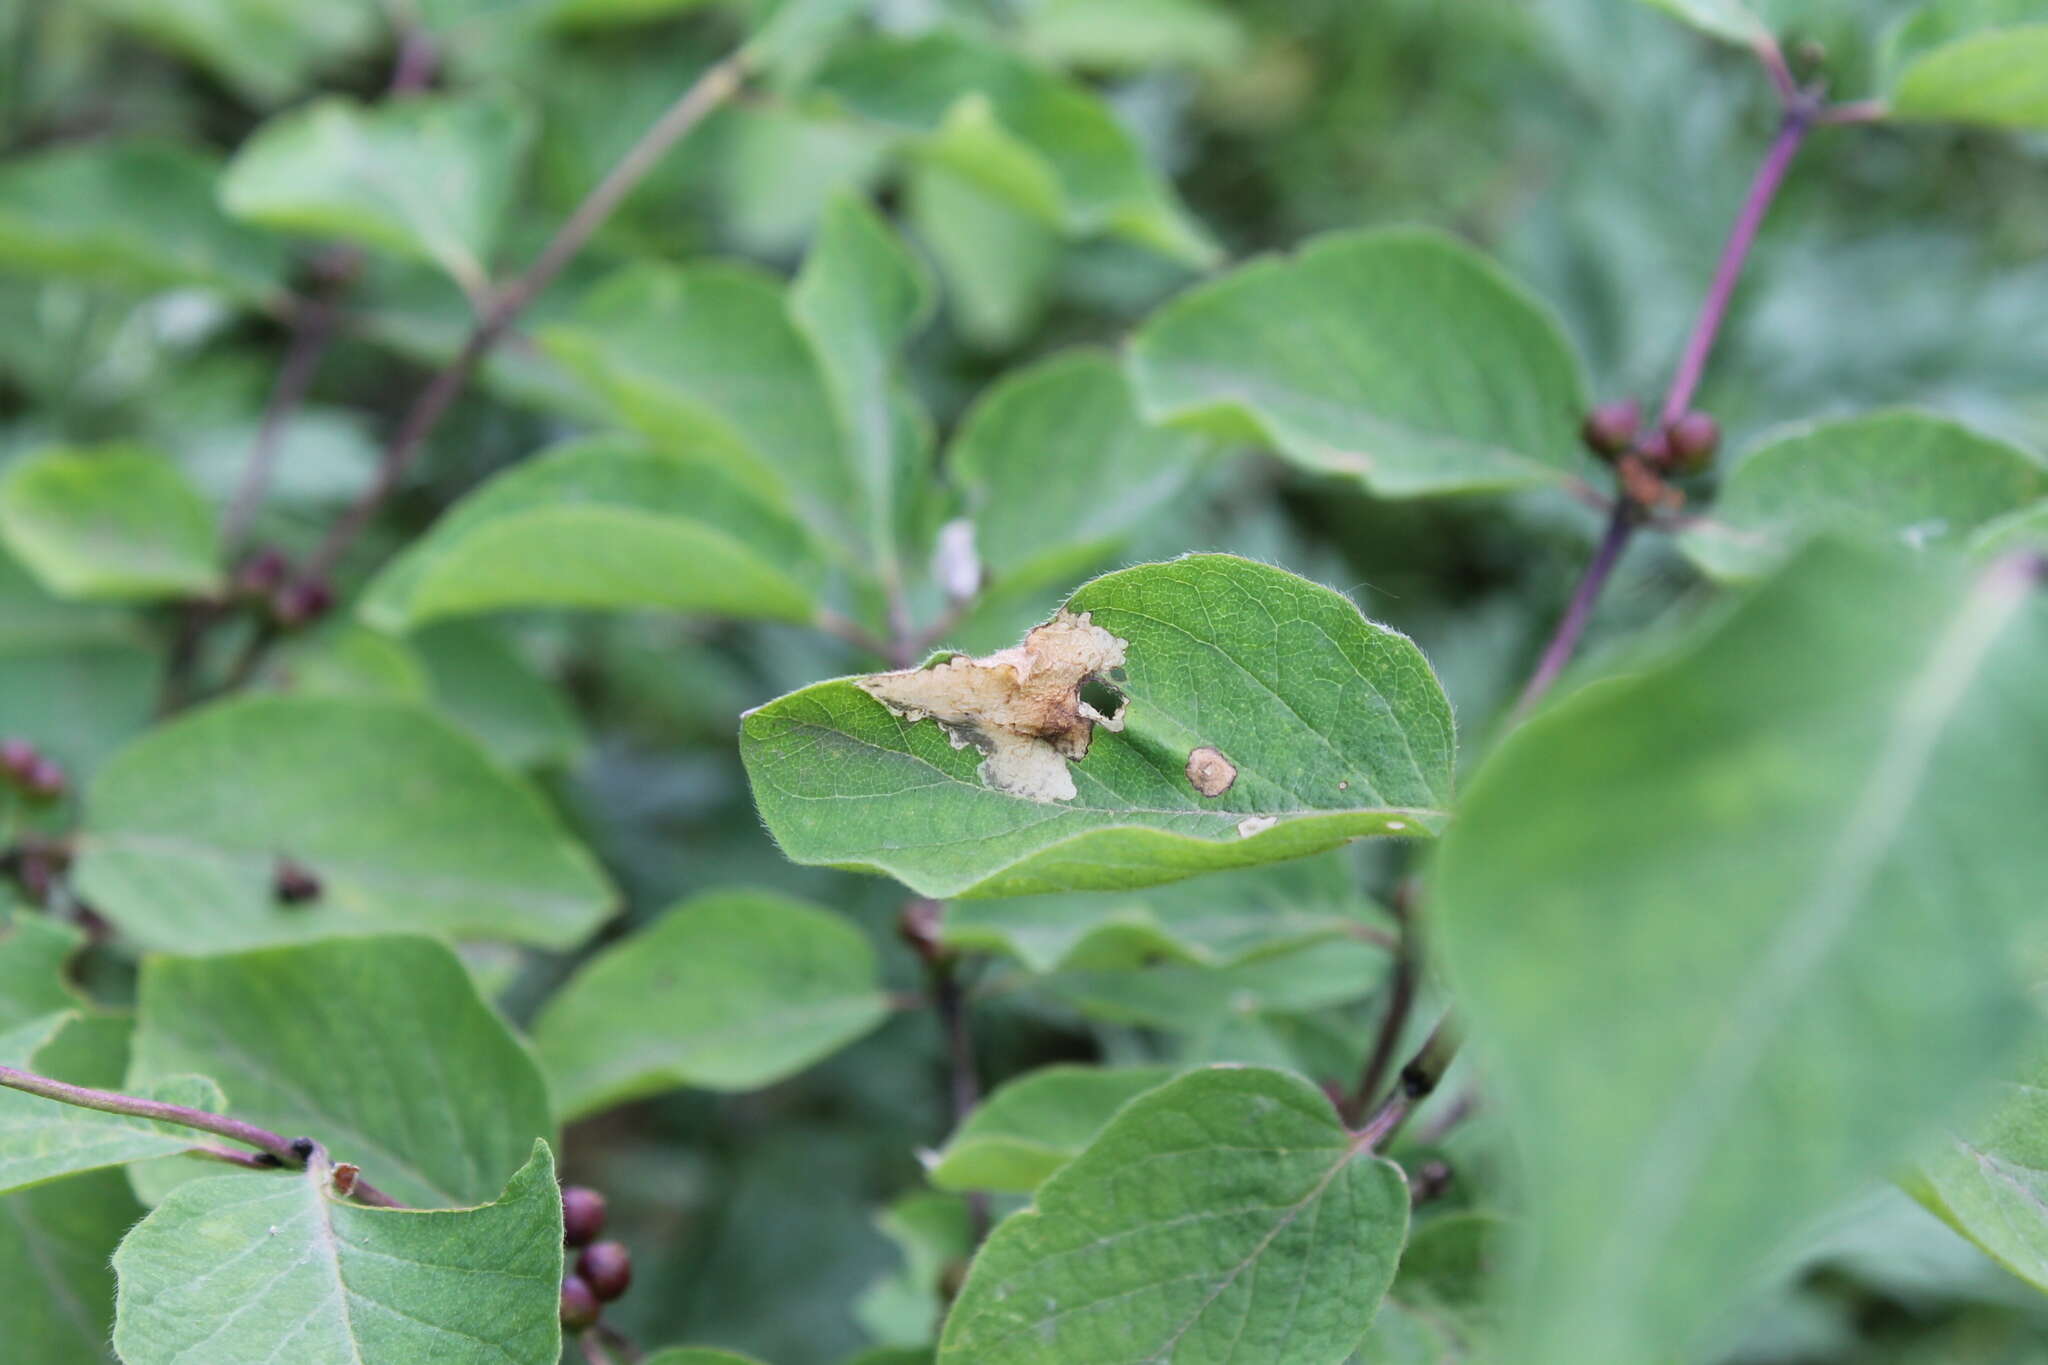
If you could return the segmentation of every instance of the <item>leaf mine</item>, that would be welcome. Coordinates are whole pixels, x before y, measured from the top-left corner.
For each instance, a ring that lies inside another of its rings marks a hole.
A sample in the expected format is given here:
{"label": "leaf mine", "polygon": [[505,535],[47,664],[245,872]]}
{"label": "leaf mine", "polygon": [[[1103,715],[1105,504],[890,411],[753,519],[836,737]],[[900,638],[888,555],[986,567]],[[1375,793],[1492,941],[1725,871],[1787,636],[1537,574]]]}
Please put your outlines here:
{"label": "leaf mine", "polygon": [[1124,707],[1106,716],[1081,698],[1082,684],[1125,664],[1126,641],[1091,623],[1089,614],[1064,611],[1029,632],[1020,644],[979,659],[959,654],[930,667],[877,674],[858,680],[857,685],[901,718],[937,721],[956,747],[974,746],[985,756],[978,773],[988,788],[1039,802],[1071,801],[1078,793],[1067,765],[1086,756],[1096,723],[1121,730]]}

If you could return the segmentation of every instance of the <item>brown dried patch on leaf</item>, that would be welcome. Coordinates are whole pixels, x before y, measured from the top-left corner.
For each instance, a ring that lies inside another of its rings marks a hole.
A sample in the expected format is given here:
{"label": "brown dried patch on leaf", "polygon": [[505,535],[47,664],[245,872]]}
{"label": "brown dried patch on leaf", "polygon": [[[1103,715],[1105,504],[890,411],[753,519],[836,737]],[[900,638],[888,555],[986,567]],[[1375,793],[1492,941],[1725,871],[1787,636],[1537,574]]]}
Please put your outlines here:
{"label": "brown dried patch on leaf", "polygon": [[1078,794],[1067,764],[1086,755],[1096,723],[1121,730],[1123,708],[1106,717],[1080,698],[1083,682],[1124,664],[1127,642],[1092,624],[1088,614],[1062,611],[1053,620],[1030,631],[1020,645],[978,659],[960,655],[932,667],[879,674],[860,679],[857,685],[897,714],[914,722],[930,718],[943,727],[956,747],[974,746],[985,755],[979,774],[991,789],[1041,802],[1073,799]]}
{"label": "brown dried patch on leaf", "polygon": [[1191,752],[1186,769],[1186,776],[1193,787],[1204,797],[1214,798],[1229,790],[1237,776],[1237,768],[1214,747],[1202,746]]}

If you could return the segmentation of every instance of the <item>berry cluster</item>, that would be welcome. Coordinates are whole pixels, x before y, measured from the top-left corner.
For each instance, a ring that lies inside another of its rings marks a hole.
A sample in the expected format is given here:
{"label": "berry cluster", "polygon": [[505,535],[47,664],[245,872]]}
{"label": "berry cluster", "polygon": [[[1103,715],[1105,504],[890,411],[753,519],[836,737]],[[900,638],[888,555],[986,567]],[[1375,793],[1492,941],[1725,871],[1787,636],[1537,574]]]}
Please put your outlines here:
{"label": "berry cluster", "polygon": [[580,1249],[573,1269],[562,1283],[560,1315],[564,1325],[577,1330],[596,1325],[604,1305],[622,1296],[631,1284],[632,1270],[629,1252],[622,1242],[595,1240],[604,1229],[608,1204],[599,1192],[582,1186],[566,1186],[562,1192],[564,1235],[565,1246]]}
{"label": "berry cluster", "polygon": [[1630,454],[1639,456],[1660,473],[1692,474],[1704,471],[1717,451],[1721,437],[1717,422],[1705,412],[1691,411],[1647,434],[1641,434],[1641,406],[1632,399],[1598,405],[1586,416],[1581,433],[1584,443],[1599,456],[1611,462]]}
{"label": "berry cluster", "polygon": [[64,794],[68,785],[67,777],[62,767],[25,739],[11,737],[0,741],[0,776],[16,790],[33,801],[44,802],[54,800]]}
{"label": "berry cluster", "polygon": [[264,603],[277,626],[293,629],[310,623],[325,615],[334,603],[331,586],[320,580],[296,577],[288,557],[274,547],[263,547],[252,553],[237,567],[234,577],[234,588],[237,595],[247,600]]}

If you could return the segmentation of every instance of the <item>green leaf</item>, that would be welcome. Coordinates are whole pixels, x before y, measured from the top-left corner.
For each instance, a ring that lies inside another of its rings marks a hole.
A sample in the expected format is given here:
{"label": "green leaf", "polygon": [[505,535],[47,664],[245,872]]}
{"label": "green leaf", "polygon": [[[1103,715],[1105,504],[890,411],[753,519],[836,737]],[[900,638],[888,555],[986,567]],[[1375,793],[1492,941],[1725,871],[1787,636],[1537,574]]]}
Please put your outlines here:
{"label": "green leaf", "polygon": [[1019,344],[1036,326],[1048,302],[1054,277],[1065,250],[1059,232],[984,188],[978,181],[927,159],[909,168],[903,195],[905,223],[928,252],[942,279],[944,301],[950,321],[969,345],[986,350],[1007,350]]}
{"label": "green leaf", "polygon": [[553,1081],[559,1110],[567,1119],[678,1086],[739,1091],[757,1089],[796,1072],[870,1031],[889,1011],[872,949],[862,933],[829,911],[768,892],[732,891],[703,895],[673,908],[653,926],[594,957],[550,1001],[535,1024],[535,1043]]}
{"label": "green leaf", "polygon": [[1146,164],[1135,141],[1095,94],[1010,53],[945,28],[911,38],[876,37],[838,43],[814,78],[816,86],[855,114],[917,137],[916,150],[1073,236],[1115,234],[1192,265],[1212,264],[1218,251],[1178,202],[1164,178]]}
{"label": "green leaf", "polygon": [[754,1358],[716,1349],[683,1347],[666,1349],[646,1358],[642,1365],[761,1365]]}
{"label": "green leaf", "polygon": [[353,622],[339,621],[287,642],[273,654],[263,677],[279,688],[303,696],[365,697],[424,704],[430,695],[426,671],[407,643]]}
{"label": "green leaf", "polygon": [[[1278,569],[1230,556],[1205,555],[1113,573],[1080,588],[1067,607],[1124,642],[1123,677],[1114,684],[1129,702],[1118,732],[1098,724],[1083,760],[1059,765],[1076,789],[1068,798],[1042,800],[989,786],[979,749],[954,746],[939,724],[901,718],[849,679],[816,684],[748,713],[742,727],[742,752],[763,818],[793,861],[885,873],[932,897],[991,896],[1135,887],[1321,852],[1364,834],[1433,834],[1449,800],[1453,739],[1450,710],[1426,661],[1407,638],[1365,620],[1346,598]],[[1202,796],[1187,774],[1198,750],[1214,750],[1236,776],[1216,797]],[[980,743],[1002,739],[1010,756],[1041,742],[976,731]]]}
{"label": "green leaf", "polygon": [[2015,550],[2031,548],[2048,549],[2048,499],[2044,499],[1985,523],[1969,541],[1972,554],[1987,557]]}
{"label": "green leaf", "polygon": [[1295,1076],[1252,1068],[1211,1068],[1189,1074],[1130,1103],[1081,1155],[1040,1187],[1034,1207],[1004,1220],[981,1250],[948,1320],[939,1355],[944,1365],[1068,1364],[1077,1361],[1253,1358],[1302,1365],[1336,1365],[1358,1343],[1391,1279],[1407,1227],[1409,1194],[1399,1168],[1372,1155],[1343,1128],[1321,1091]]}
{"label": "green leaf", "polygon": [[1058,1064],[1039,1069],[1000,1087],[972,1112],[928,1166],[927,1178],[938,1189],[1028,1194],[1080,1153],[1127,1102],[1171,1080],[1175,1068],[1159,1066],[1108,1068]]}
{"label": "green leaf", "polygon": [[265,300],[277,289],[286,259],[282,242],[228,219],[219,206],[214,186],[222,168],[213,156],[173,143],[148,138],[73,143],[13,159],[0,170],[0,260],[15,270],[77,277],[144,289],[193,284],[217,289],[246,304]]}
{"label": "green leaf", "polygon": [[2018,1073],[2020,1079],[2002,1081],[1987,1113],[1950,1134],[1937,1150],[1919,1163],[1917,1178],[1909,1183],[1923,1203],[2000,1264],[2041,1291],[2048,1292],[2048,1067],[2038,1063]]}
{"label": "green leaf", "polygon": [[344,240],[441,265],[471,296],[480,298],[490,283],[490,261],[501,221],[510,205],[535,125],[526,107],[501,94],[409,96],[366,107],[346,98],[330,97],[279,115],[242,145],[221,184],[222,203],[235,216],[273,229]]}
{"label": "green leaf", "polygon": [[78,930],[17,906],[0,921],[0,1034],[83,1005],[83,997],[68,984],[65,974],[67,963],[84,941]]}
{"label": "green leaf", "polygon": [[1202,436],[1150,426],[1137,413],[1127,380],[1111,355],[1088,349],[1065,353],[1004,376],[968,411],[946,461],[968,501],[981,560],[999,581],[1044,582],[1093,565],[1117,551],[1141,524],[1188,483],[1215,446]]}
{"label": "green leaf", "polygon": [[1738,0],[1645,0],[1649,4],[1664,10],[1706,32],[1732,43],[1749,45],[1772,34],[1771,27],[1749,6]]}
{"label": "green leaf", "polygon": [[143,1214],[119,1172],[103,1171],[0,1197],[0,1274],[11,1290],[0,1302],[0,1341],[32,1344],[35,1365],[109,1365],[115,1283],[109,1261],[120,1239]]}
{"label": "green leaf", "polygon": [[942,925],[944,941],[956,948],[1011,956],[1036,973],[1083,969],[1127,968],[1163,961],[1215,968],[1338,937],[1363,936],[1367,926],[1385,925],[1387,917],[1357,892],[1357,869],[1344,849],[1267,867],[1215,873],[1194,880],[1132,892],[1067,894],[950,903]]}
{"label": "green leaf", "polygon": [[726,461],[731,474],[766,498],[795,507],[825,547],[853,559],[866,534],[860,483],[843,446],[828,382],[808,343],[786,313],[781,282],[748,267],[725,265],[674,267],[638,264],[601,282],[580,302],[567,322],[540,330],[543,347],[609,403],[621,421],[668,449],[714,453]]}
{"label": "green leaf", "polygon": [[1092,1017],[1199,1036],[1268,1013],[1301,1013],[1350,1002],[1369,992],[1386,972],[1386,954],[1381,948],[1347,939],[1308,939],[1222,967],[1168,963],[1140,967],[1068,968],[1041,980],[1039,987]]}
{"label": "green leaf", "polygon": [[1580,368],[1554,316],[1486,259],[1435,232],[1394,230],[1333,235],[1316,240],[1291,257],[1261,259],[1179,296],[1148,320],[1135,336],[1129,356],[1140,405],[1149,418],[1259,442],[1310,469],[1353,476],[1383,496],[1409,496],[1571,481],[1589,468],[1577,431],[1586,403]]}
{"label": "green leaf", "polygon": [[1456,1365],[1467,1360],[1489,1359],[1496,1275],[1493,1252],[1501,1230],[1501,1219],[1484,1212],[1453,1212],[1423,1222],[1412,1232],[1393,1285],[1353,1365]]}
{"label": "green leaf", "polygon": [[130,1085],[203,1067],[218,1081],[235,1115],[284,1134],[314,1134],[336,1160],[353,1162],[384,1192],[409,1205],[465,1205],[487,1201],[524,1162],[537,1138],[554,1137],[547,1090],[536,1060],[478,994],[461,962],[448,947],[424,937],[345,938],[215,957],[151,957],[144,961]]}
{"label": "green leaf", "polygon": [[[788,306],[793,322],[812,344],[831,396],[842,445],[860,496],[862,543],[892,565],[929,477],[929,424],[904,380],[897,351],[929,319],[932,285],[923,266],[869,206],[851,194],[839,194],[827,205],[816,241],[789,293]],[[885,568],[885,581],[899,571]]]}
{"label": "green leaf", "polygon": [[14,462],[0,481],[0,534],[9,549],[52,592],[62,597],[140,600],[204,596],[219,589],[218,551],[212,512],[175,464],[160,455],[136,447],[110,446],[89,449],[52,448]]}
{"label": "green leaf", "polygon": [[1901,543],[1915,548],[1963,541],[1985,523],[2048,493],[2048,468],[2022,450],[1930,413],[1898,411],[1818,424],[1774,437],[1743,459],[1724,483],[1709,515],[1686,532],[1680,542],[1692,558],[1717,578],[1746,578],[1765,572],[1801,541],[1818,533],[1832,533],[1876,543]]}
{"label": "green leaf", "polygon": [[307,86],[316,68],[371,45],[383,30],[382,14],[373,0],[332,0],[308,7],[299,0],[86,0],[86,6],[209,69],[258,102],[273,105]]}
{"label": "green leaf", "polygon": [[1103,5],[1094,0],[1044,0],[1023,14],[1022,44],[1039,57],[1055,64],[1114,70],[1140,70],[1167,64],[1223,69],[1241,57],[1246,46],[1243,28],[1228,10],[1207,0],[1123,0],[1117,5]]}
{"label": "green leaf", "polygon": [[870,1338],[893,1347],[929,1348],[938,1334],[949,1300],[948,1285],[974,1253],[975,1234],[966,1201],[959,1196],[920,1190],[895,1200],[876,1220],[877,1227],[897,1248],[903,1263],[871,1284],[854,1303],[854,1315]]}
{"label": "green leaf", "polygon": [[560,1351],[561,1203],[547,1145],[535,1142],[532,1158],[512,1179],[496,1202],[470,1209],[429,1212],[360,1207],[332,1194],[332,1170],[318,1161],[306,1172],[230,1175],[190,1183],[173,1192],[124,1240],[113,1261],[119,1284],[114,1345],[126,1365],[171,1365],[175,1362],[289,1360],[295,1365],[410,1365],[428,1360],[456,1365],[555,1365]]}
{"label": "green leaf", "polygon": [[2036,0],[1937,0],[1922,7],[1895,31],[1887,48],[1889,115],[1901,120],[1955,122],[2021,129],[2048,127],[2048,16]]}
{"label": "green leaf", "polygon": [[1745,1293],[1759,1266],[1807,1221],[1888,1168],[1921,1133],[2009,1061],[2027,1009],[2011,959],[2016,931],[2037,920],[2044,868],[2033,833],[2048,795],[2048,616],[2018,563],[2000,564],[1960,591],[1946,564],[1818,545],[1664,661],[1578,692],[1509,735],[1472,785],[1434,867],[1431,927],[1526,1174],[1518,1327],[1504,1354],[1522,1364],[1659,1358],[1687,1348]]}
{"label": "green leaf", "polygon": [[478,621],[449,621],[412,634],[407,641],[427,670],[433,700],[440,712],[480,741],[500,762],[517,769],[568,766],[585,747],[586,737],[574,711],[559,689],[522,656],[502,631]]}
{"label": "green leaf", "polygon": [[[192,1129],[80,1107],[9,1088],[0,1088],[0,1193],[26,1188],[78,1173],[186,1151],[205,1139]],[[55,1014],[0,1034],[0,1065],[34,1071],[38,1051],[53,1038],[71,1016]],[[220,1090],[210,1081],[194,1074],[167,1078],[140,1092],[141,1097],[216,1112],[223,1108]]]}
{"label": "green leaf", "polygon": [[[76,875],[80,893],[144,945],[184,951],[215,951],[333,934],[425,929],[562,947],[577,944],[608,912],[613,893],[590,855],[566,833],[534,789],[492,764],[474,742],[415,707],[370,699],[276,696],[231,700],[188,714],[146,735],[104,766],[88,791]],[[315,874],[324,888],[317,902],[280,906],[272,894],[277,859],[293,857]]]}
{"label": "green leaf", "polygon": [[462,500],[386,568],[368,590],[360,609],[366,621],[398,632],[435,619],[524,607],[612,608],[655,607],[805,623],[815,614],[816,556],[802,527],[771,502],[733,479],[713,460],[653,449],[633,437],[599,436],[568,442],[514,466]]}

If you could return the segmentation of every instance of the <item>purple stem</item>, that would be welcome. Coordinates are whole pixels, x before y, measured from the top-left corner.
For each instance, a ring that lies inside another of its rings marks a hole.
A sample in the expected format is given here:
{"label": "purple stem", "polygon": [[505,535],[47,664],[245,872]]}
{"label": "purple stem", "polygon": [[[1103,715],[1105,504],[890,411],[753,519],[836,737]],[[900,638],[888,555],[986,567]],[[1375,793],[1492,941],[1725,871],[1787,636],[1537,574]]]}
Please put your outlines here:
{"label": "purple stem", "polygon": [[303,1155],[293,1141],[263,1128],[230,1117],[184,1106],[70,1084],[8,1066],[0,1066],[0,1085],[78,1107],[160,1121],[211,1133],[265,1152],[287,1167],[303,1165]]}
{"label": "purple stem", "polygon": [[1587,627],[1606,584],[1620,560],[1637,524],[1634,506],[1625,498],[1616,501],[1601,541],[1538,664],[1514,707],[1513,720],[1524,718],[1544,696],[1569,663]]}
{"label": "purple stem", "polygon": [[1813,122],[1813,114],[1797,106],[1786,113],[1778,133],[1757,172],[1726,243],[1708,293],[1674,375],[1661,412],[1662,423],[1668,425],[1688,411],[1726,317],[1727,311],[1761,224]]}

